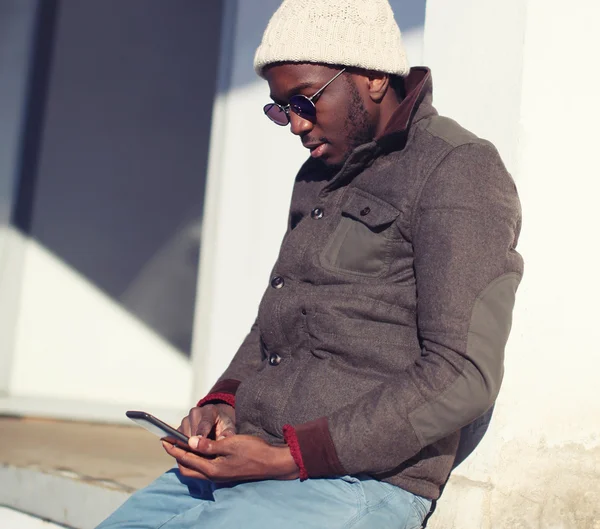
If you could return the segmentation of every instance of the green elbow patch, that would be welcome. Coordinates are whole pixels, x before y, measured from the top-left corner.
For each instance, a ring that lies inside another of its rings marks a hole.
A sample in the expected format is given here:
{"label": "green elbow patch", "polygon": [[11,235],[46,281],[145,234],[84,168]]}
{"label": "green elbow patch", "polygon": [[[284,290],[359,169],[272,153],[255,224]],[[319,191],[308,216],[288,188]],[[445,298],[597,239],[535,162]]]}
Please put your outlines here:
{"label": "green elbow patch", "polygon": [[466,349],[466,359],[463,370],[450,386],[436,399],[425,404],[409,414],[409,420],[423,447],[427,446],[461,428],[487,411],[498,395],[503,376],[504,352],[512,324],[512,315],[517,287],[520,281],[520,275],[516,273],[508,273],[497,278],[484,289],[475,302],[471,316]]}

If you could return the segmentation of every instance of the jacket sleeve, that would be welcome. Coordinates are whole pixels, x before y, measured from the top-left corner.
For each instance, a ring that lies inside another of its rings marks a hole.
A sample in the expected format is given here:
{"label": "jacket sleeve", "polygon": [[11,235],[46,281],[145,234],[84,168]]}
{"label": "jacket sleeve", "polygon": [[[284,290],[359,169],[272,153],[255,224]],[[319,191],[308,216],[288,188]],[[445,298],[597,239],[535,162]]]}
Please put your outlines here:
{"label": "jacket sleeve", "polygon": [[436,168],[425,182],[413,210],[412,231],[416,283],[418,332],[422,350],[421,358],[408,370],[388,378],[358,401],[340,409],[330,416],[300,425],[287,425],[284,434],[304,477],[317,477],[334,474],[381,473],[394,469],[429,445],[459,430],[489,409],[497,397],[503,375],[504,350],[510,331],[515,294],[523,269],[522,259],[515,249],[521,222],[520,206],[515,186],[494,148],[485,142],[456,146]]}
{"label": "jacket sleeve", "polygon": [[256,320],[251,329],[226,370],[206,396],[197,403],[197,406],[213,403],[225,403],[235,406],[235,395],[240,384],[249,374],[257,370],[262,360],[262,355],[260,343],[260,332]]}

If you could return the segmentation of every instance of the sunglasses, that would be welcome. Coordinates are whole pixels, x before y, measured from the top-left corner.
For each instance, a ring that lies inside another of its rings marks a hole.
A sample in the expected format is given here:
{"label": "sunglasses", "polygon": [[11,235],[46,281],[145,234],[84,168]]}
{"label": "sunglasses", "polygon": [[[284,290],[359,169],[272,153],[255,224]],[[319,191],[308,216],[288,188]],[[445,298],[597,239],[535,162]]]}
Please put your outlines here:
{"label": "sunglasses", "polygon": [[302,118],[313,121],[316,119],[316,112],[315,99],[334,81],[343,73],[347,70],[344,68],[314,94],[310,97],[302,95],[295,95],[289,98],[289,105],[282,106],[276,103],[270,103],[264,106],[263,110],[266,116],[272,121],[278,125],[285,126],[290,123],[290,110]]}

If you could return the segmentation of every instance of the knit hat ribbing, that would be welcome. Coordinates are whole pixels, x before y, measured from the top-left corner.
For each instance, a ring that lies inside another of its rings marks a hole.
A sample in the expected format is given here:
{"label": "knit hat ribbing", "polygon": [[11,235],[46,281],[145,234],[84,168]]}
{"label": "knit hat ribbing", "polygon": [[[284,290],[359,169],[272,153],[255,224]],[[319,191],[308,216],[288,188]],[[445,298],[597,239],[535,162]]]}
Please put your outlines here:
{"label": "knit hat ribbing", "polygon": [[278,62],[305,62],[356,67],[404,76],[408,75],[409,67],[400,32],[388,0],[284,0],[269,22],[260,45],[255,54],[254,69],[263,78],[263,70],[267,65]]}

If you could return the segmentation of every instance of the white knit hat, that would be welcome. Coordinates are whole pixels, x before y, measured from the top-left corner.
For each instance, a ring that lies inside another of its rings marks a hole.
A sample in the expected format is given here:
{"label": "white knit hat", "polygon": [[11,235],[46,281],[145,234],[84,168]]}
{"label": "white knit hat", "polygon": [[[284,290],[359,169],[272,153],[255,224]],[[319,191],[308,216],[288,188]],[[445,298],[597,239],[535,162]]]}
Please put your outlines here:
{"label": "white knit hat", "polygon": [[404,76],[408,75],[409,67],[400,32],[388,0],[285,0],[272,17],[265,31],[261,44],[255,54],[254,67],[259,76],[263,77],[263,70],[267,65],[278,62],[305,62],[356,67]]}

